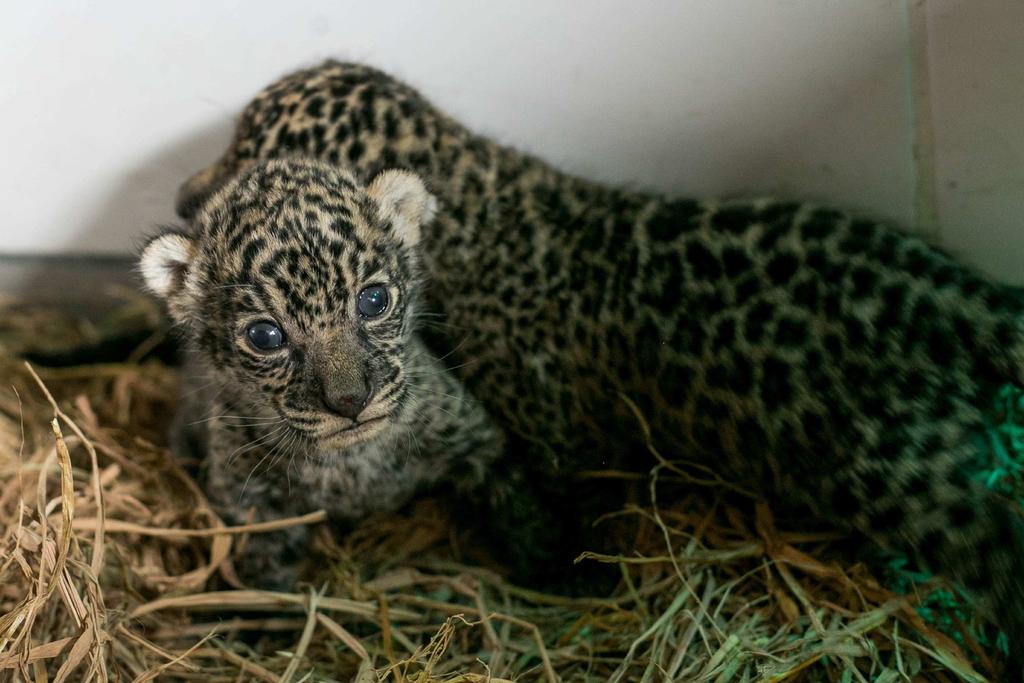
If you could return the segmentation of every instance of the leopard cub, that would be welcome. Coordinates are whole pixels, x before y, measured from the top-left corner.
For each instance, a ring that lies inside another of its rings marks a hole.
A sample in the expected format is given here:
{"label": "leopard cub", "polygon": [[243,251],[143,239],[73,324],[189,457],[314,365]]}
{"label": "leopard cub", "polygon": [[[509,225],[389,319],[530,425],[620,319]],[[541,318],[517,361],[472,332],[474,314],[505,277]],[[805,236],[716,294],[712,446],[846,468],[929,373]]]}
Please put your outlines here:
{"label": "leopard cub", "polygon": [[[209,498],[229,524],[268,520],[324,509],[332,520],[347,523],[400,506],[416,492],[441,483],[468,490],[480,483],[487,465],[501,450],[500,436],[484,413],[414,333],[420,276],[417,247],[421,225],[432,217],[434,201],[416,175],[397,171],[381,172],[367,187],[341,169],[311,168],[304,174],[284,173],[282,164],[274,163],[227,183],[192,220],[188,232],[167,231],[151,240],[141,253],[140,268],[147,288],[165,301],[180,331],[185,358],[185,381],[172,438],[176,452],[200,459]],[[305,526],[252,536],[237,569],[245,582],[267,587],[284,587],[295,580],[307,533]]]}

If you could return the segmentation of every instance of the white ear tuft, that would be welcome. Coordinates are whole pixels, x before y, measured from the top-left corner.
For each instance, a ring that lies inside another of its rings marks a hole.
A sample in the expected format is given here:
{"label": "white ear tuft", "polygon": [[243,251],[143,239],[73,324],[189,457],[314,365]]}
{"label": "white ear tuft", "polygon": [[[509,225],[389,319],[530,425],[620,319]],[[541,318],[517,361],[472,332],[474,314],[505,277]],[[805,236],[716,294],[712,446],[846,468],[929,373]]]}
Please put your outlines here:
{"label": "white ear tuft", "polygon": [[437,210],[437,201],[427,190],[422,180],[416,175],[410,172],[401,170],[387,170],[378,174],[370,184],[366,191],[378,202],[383,217],[391,222],[397,234],[407,246],[414,246],[419,243],[421,226],[433,220]]}
{"label": "white ear tuft", "polygon": [[166,233],[155,238],[146,245],[140,257],[139,267],[146,287],[157,296],[166,300],[177,294],[184,284],[185,273],[193,257],[194,247],[193,241],[184,235],[176,233]]}

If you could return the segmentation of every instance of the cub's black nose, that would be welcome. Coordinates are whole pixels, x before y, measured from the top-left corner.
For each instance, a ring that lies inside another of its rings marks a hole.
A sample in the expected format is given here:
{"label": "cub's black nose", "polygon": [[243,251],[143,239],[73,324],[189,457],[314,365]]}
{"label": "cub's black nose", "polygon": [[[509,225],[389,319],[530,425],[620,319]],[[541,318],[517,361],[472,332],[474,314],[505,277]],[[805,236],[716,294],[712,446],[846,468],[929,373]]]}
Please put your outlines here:
{"label": "cub's black nose", "polygon": [[372,388],[365,380],[361,388],[347,387],[336,387],[332,389],[325,389],[322,394],[323,403],[328,410],[340,416],[355,420],[368,403],[372,394]]}

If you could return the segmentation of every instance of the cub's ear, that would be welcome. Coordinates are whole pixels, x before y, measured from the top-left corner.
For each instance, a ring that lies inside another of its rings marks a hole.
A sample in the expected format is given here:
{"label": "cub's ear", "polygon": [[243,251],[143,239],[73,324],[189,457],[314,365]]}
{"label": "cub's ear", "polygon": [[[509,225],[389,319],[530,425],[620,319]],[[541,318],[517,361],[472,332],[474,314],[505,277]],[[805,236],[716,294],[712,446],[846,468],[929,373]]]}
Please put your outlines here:
{"label": "cub's ear", "polygon": [[139,261],[139,268],[146,287],[155,295],[172,304],[184,294],[186,274],[195,254],[195,244],[191,238],[183,234],[175,232],[166,232],[150,240],[143,249]]}
{"label": "cub's ear", "polygon": [[416,175],[410,172],[401,170],[387,170],[378,174],[369,185],[366,192],[378,202],[383,217],[391,222],[398,237],[408,246],[414,246],[419,243],[421,226],[433,220],[437,207],[437,202],[427,190],[422,180]]}

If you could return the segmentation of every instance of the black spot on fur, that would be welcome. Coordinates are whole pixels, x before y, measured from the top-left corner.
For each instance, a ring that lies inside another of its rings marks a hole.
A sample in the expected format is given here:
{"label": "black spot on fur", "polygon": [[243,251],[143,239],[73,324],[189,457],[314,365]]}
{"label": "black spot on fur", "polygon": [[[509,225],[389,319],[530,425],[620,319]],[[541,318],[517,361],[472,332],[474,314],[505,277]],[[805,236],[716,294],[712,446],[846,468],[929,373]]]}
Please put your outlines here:
{"label": "black spot on fur", "polygon": [[805,257],[807,266],[816,272],[823,273],[827,270],[829,264],[828,253],[823,249],[817,248],[813,248],[808,250]]}
{"label": "black spot on fur", "polygon": [[695,218],[703,214],[703,208],[697,201],[682,199],[667,202],[658,209],[647,222],[647,230],[652,239],[660,241],[671,241],[684,232],[689,231]]}
{"label": "black spot on fur", "polygon": [[700,355],[703,351],[704,345],[707,338],[707,334],[704,328],[697,324],[688,324],[684,322],[678,325],[673,334],[671,344],[672,348],[678,352],[685,353],[692,355]]}
{"label": "black spot on fur", "polygon": [[964,528],[973,524],[977,517],[977,512],[974,505],[962,501],[952,505],[949,509],[949,517],[951,522],[955,528]]}
{"label": "black spot on fur", "polygon": [[776,249],[779,241],[793,231],[788,223],[780,222],[765,225],[763,234],[757,243],[757,249],[766,252],[771,251]]}
{"label": "black spot on fur", "polygon": [[742,249],[734,247],[728,247],[722,251],[722,262],[726,276],[730,279],[735,279],[741,275],[749,272],[753,265],[752,261],[746,253]]}
{"label": "black spot on fur", "polygon": [[760,301],[749,309],[746,313],[744,321],[744,338],[751,344],[757,344],[761,342],[768,322],[771,320],[774,314],[774,307],[766,301]]}
{"label": "black spot on fur", "polygon": [[705,380],[710,387],[717,388],[727,388],[729,371],[726,365],[721,362],[718,362],[708,367],[705,373]]}
{"label": "black spot on fur", "polygon": [[931,569],[938,565],[943,552],[946,541],[943,531],[932,530],[925,533],[918,542],[917,548],[922,558]]}
{"label": "black spot on fur", "polygon": [[734,289],[735,301],[736,305],[741,305],[763,290],[761,281],[754,274],[749,274],[741,279],[737,282]]}
{"label": "black spot on fur", "polygon": [[795,274],[799,266],[799,261],[795,255],[789,252],[783,252],[776,255],[768,264],[766,268],[766,272],[768,276],[775,285],[780,286],[786,285]]}
{"label": "black spot on fur", "polygon": [[867,253],[870,250],[872,241],[869,235],[856,232],[852,232],[839,242],[839,250],[842,254],[849,255],[854,255]]}
{"label": "black spot on fur", "polygon": [[806,241],[818,241],[823,240],[831,236],[835,231],[837,227],[837,221],[842,217],[837,212],[819,209],[814,211],[800,226],[800,230],[801,238]]}
{"label": "black spot on fur", "polygon": [[712,218],[712,223],[715,227],[734,234],[739,234],[747,230],[756,219],[756,214],[750,206],[746,205],[731,205],[722,208],[715,213]]}
{"label": "black spot on fur", "polygon": [[925,275],[929,270],[932,264],[932,261],[928,253],[920,249],[914,249],[906,253],[903,260],[902,267],[911,275],[918,277]]}
{"label": "black spot on fur", "polygon": [[943,265],[932,273],[932,282],[935,287],[944,287],[958,282],[960,277],[958,269],[950,265]]}
{"label": "black spot on fur", "polygon": [[819,309],[821,297],[819,285],[817,279],[813,277],[809,277],[801,282],[794,288],[793,295],[793,300],[796,304],[809,311],[814,312]]}
{"label": "black spot on fur", "polygon": [[312,97],[307,103],[305,112],[311,117],[318,118],[322,115],[322,111],[326,101],[321,97]]}
{"label": "black spot on fur", "polygon": [[826,290],[826,294],[823,301],[823,309],[824,313],[828,319],[833,320],[839,319],[842,314],[842,298],[838,292],[833,289],[831,290]]}
{"label": "black spot on fur", "polygon": [[773,410],[789,403],[792,398],[793,389],[791,376],[792,370],[786,362],[778,357],[771,356],[766,358],[761,368],[761,394],[767,409]]}
{"label": "black spot on fur", "polygon": [[754,369],[749,359],[741,355],[737,354],[732,357],[731,366],[728,379],[728,385],[730,389],[739,395],[747,395],[753,390],[754,382]]}
{"label": "black spot on fur", "polygon": [[358,162],[362,158],[365,148],[362,142],[358,140],[353,140],[348,149],[347,155],[350,161],[354,163]]}
{"label": "black spot on fur", "polygon": [[798,211],[800,210],[800,204],[793,202],[775,202],[761,209],[758,215],[759,220],[767,224],[780,223],[790,224]]}
{"label": "black spot on fur", "polygon": [[843,337],[833,332],[828,332],[821,341],[821,345],[824,347],[826,353],[835,361],[843,357],[843,349],[845,345],[843,342]]}
{"label": "black spot on fur", "polygon": [[958,353],[959,349],[955,344],[953,338],[946,329],[937,325],[932,328],[928,342],[930,356],[937,365],[944,368],[948,367]]}
{"label": "black spot on fur", "polygon": [[805,321],[789,316],[783,316],[777,323],[775,335],[775,342],[778,346],[796,348],[801,346],[807,342],[809,335],[808,329]]}
{"label": "black spot on fur", "polygon": [[723,349],[732,347],[736,337],[736,320],[732,317],[726,317],[719,321],[716,330],[714,343],[717,348]]}
{"label": "black spot on fur", "polygon": [[865,266],[858,266],[852,271],[851,276],[853,287],[853,297],[860,299],[868,298],[873,295],[876,286],[878,282],[878,275],[872,268]]}
{"label": "black spot on fur", "polygon": [[843,321],[843,326],[847,346],[851,348],[863,350],[867,345],[869,341],[865,324],[861,321],[852,317],[846,317]]}
{"label": "black spot on fur", "polygon": [[686,258],[692,268],[694,277],[701,280],[713,280],[721,277],[721,266],[716,255],[700,242],[692,241],[687,244],[685,251]]}
{"label": "black spot on fur", "polygon": [[882,309],[876,320],[876,325],[881,329],[886,329],[898,326],[902,324],[908,291],[907,285],[900,283],[894,283],[883,288],[881,293],[882,303]]}
{"label": "black spot on fur", "polygon": [[801,416],[801,426],[805,436],[809,443],[821,443],[825,435],[825,420],[821,415],[808,411],[804,411]]}
{"label": "black spot on fur", "polygon": [[331,122],[337,122],[345,112],[346,108],[346,104],[344,100],[334,100],[330,108],[329,118]]}

